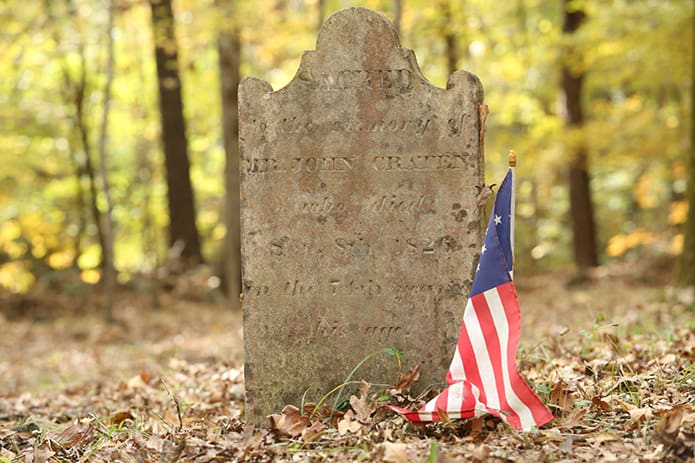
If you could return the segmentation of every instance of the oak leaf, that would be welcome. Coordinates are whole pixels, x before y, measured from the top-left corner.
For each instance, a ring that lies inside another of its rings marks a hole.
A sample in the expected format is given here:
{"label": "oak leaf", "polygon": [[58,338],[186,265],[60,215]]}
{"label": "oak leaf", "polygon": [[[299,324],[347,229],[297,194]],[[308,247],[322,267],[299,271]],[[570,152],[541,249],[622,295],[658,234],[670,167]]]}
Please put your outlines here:
{"label": "oak leaf", "polygon": [[359,398],[353,395],[350,398],[350,403],[358,420],[364,422],[369,420],[377,407],[376,399],[368,400],[368,392],[370,385],[363,381],[360,387],[360,396]]}
{"label": "oak leaf", "polygon": [[416,364],[406,372],[398,372],[397,380],[396,384],[387,390],[387,392],[393,395],[399,395],[403,394],[408,393],[413,382],[418,381],[420,374],[420,365]]}

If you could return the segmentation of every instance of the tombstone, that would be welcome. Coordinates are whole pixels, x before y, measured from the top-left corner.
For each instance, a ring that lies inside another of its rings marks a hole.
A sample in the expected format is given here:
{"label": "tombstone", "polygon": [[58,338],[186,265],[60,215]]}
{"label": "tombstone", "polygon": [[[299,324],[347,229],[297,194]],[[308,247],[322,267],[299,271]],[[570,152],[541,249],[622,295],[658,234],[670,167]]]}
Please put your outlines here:
{"label": "tombstone", "polygon": [[[239,87],[240,115],[241,231],[247,421],[255,425],[267,424],[266,415],[279,412],[284,405],[316,400],[343,381],[355,365],[372,352],[391,346],[406,352],[404,365],[421,364],[421,377],[413,392],[444,381],[455,347],[481,241],[481,223],[475,186],[483,183],[481,112],[483,91],[477,76],[461,70],[450,76],[446,90],[432,85],[423,77],[412,51],[401,48],[395,29],[384,16],[364,8],[347,8],[332,15],[320,30],[315,51],[305,51],[295,78],[285,87],[275,92],[267,82],[254,78],[244,78]],[[396,358],[379,354],[365,363],[356,376],[372,383],[392,384],[398,369]]]}

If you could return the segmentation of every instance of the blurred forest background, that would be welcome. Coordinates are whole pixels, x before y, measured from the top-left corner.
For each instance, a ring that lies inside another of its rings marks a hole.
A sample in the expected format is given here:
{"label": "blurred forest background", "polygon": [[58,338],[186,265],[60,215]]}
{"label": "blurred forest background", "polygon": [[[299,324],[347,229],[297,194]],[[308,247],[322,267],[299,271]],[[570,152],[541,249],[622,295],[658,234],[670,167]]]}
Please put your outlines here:
{"label": "blurred forest background", "polygon": [[[614,263],[639,271],[668,276],[680,253],[695,247],[685,243],[695,227],[695,219],[686,227],[690,168],[693,49],[693,0],[516,0],[496,3],[485,0],[5,0],[0,5],[0,287],[14,294],[52,285],[66,292],[103,281],[145,289],[165,282],[168,274],[191,272],[210,290],[239,294],[236,175],[224,176],[236,168],[236,86],[240,77],[257,76],[267,80],[277,89],[287,84],[297,69],[302,51],[314,49],[318,28],[331,13],[346,6],[365,6],[384,13],[397,25],[403,46],[414,50],[424,74],[437,86],[445,86],[448,75],[457,68],[475,72],[483,82],[490,111],[487,122],[486,175],[490,184],[500,181],[510,148],[519,153],[516,256],[519,272],[568,271],[581,275],[600,264]],[[682,275],[695,272],[695,256],[683,256]]]}

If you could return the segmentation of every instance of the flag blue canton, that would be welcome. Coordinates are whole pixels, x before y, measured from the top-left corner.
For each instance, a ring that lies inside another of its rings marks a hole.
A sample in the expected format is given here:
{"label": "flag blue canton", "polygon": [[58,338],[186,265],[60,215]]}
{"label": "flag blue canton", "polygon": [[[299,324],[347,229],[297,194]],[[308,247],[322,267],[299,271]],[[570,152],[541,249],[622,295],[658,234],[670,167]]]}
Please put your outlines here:
{"label": "flag blue canton", "polygon": [[513,258],[511,240],[512,215],[511,211],[513,182],[513,170],[509,169],[497,192],[484,240],[484,244],[482,249],[471,292],[471,296],[476,295],[512,280]]}

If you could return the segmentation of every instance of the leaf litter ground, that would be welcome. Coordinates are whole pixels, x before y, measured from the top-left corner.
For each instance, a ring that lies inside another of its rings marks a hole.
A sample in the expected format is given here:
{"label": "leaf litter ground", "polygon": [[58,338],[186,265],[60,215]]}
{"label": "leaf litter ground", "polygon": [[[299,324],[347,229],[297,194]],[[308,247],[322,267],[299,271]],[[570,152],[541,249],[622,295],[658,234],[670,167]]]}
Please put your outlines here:
{"label": "leaf litter ground", "polygon": [[[517,433],[493,417],[414,426],[380,406],[386,403],[418,407],[429,397],[410,397],[409,385],[417,379],[417,367],[402,356],[403,372],[390,387],[372,385],[356,371],[351,379],[356,385],[339,409],[333,409],[337,392],[319,403],[289,404],[269,419],[273,431],[247,429],[243,417],[243,354],[241,317],[218,304],[189,300],[178,295],[162,295],[162,309],[150,309],[148,297],[124,292],[119,299],[116,324],[104,324],[99,315],[99,295],[70,296],[46,291],[24,296],[0,296],[0,462],[157,462],[270,461],[501,462],[531,461],[546,462],[594,461],[677,462],[695,461],[695,313],[691,304],[668,302],[663,288],[649,285],[615,269],[596,276],[591,285],[567,288],[561,275],[526,277],[517,281],[523,313],[523,326],[519,358],[520,368],[556,416],[555,421],[531,433]],[[356,365],[343,365],[347,375]]]}

